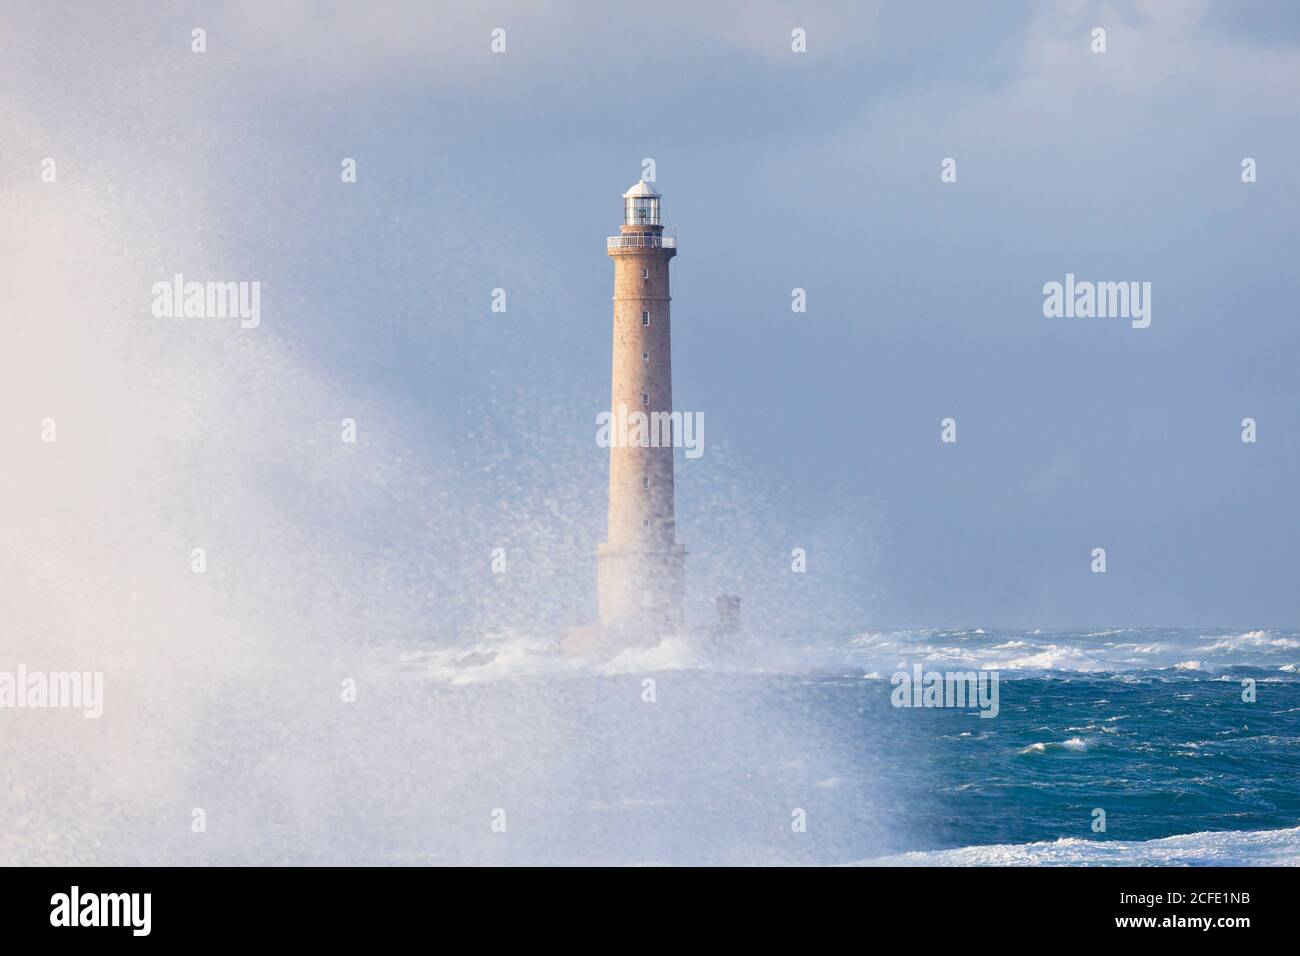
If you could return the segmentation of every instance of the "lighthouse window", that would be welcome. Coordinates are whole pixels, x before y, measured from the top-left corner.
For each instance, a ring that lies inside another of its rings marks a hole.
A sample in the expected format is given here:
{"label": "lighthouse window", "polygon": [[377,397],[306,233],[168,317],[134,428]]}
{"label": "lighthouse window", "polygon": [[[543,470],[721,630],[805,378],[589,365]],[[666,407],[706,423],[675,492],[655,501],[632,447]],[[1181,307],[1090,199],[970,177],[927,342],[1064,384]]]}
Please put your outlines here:
{"label": "lighthouse window", "polygon": [[649,271],[648,268],[644,268],[640,271],[642,271],[642,279],[648,279],[649,275]]}
{"label": "lighthouse window", "polygon": [[643,362],[643,366],[648,366],[648,362],[649,358],[648,352],[643,352],[642,356]]}
{"label": "lighthouse window", "polygon": [[650,323],[650,315],[648,311],[642,311],[642,327],[648,327]]}
{"label": "lighthouse window", "polygon": [[648,490],[650,483],[650,479],[647,477],[643,477],[642,482],[643,490]]}
{"label": "lighthouse window", "polygon": [[641,397],[643,405],[648,405],[649,398],[647,393],[643,393]]}
{"label": "lighthouse window", "polygon": [[650,519],[643,519],[643,529],[648,529],[650,525],[649,520]]}

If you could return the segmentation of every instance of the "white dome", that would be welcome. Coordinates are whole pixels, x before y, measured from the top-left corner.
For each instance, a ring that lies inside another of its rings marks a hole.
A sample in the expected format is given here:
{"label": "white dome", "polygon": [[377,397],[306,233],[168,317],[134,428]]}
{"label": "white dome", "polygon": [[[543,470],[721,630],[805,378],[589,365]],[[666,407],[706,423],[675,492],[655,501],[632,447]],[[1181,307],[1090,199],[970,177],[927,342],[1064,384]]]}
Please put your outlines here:
{"label": "white dome", "polygon": [[623,198],[634,198],[651,197],[662,198],[660,193],[657,192],[651,184],[643,180],[639,180],[636,184],[623,194]]}

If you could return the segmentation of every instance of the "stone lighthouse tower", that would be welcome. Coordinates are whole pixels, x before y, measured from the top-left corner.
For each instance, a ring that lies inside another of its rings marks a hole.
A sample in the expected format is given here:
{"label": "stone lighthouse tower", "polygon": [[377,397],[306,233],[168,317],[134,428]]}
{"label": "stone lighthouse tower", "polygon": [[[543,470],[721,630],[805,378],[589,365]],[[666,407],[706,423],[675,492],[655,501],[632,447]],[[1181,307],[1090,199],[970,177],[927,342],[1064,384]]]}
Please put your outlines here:
{"label": "stone lighthouse tower", "polygon": [[[607,239],[607,251],[614,263],[610,468],[607,541],[598,548],[599,617],[602,628],[625,635],[629,640],[652,639],[683,631],[684,547],[677,543],[675,533],[673,428],[670,329],[669,262],[676,255],[675,239],[663,236],[660,195],[648,182],[640,181],[624,194],[624,212],[620,235]],[[639,411],[649,426],[640,431],[628,424]]]}

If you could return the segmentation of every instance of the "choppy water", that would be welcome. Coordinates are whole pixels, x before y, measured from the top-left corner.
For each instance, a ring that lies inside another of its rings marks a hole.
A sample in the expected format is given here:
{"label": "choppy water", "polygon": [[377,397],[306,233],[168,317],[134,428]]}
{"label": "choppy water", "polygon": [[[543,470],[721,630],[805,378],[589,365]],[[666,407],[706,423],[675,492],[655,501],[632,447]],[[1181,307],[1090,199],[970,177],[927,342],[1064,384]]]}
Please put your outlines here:
{"label": "choppy water", "polygon": [[[935,846],[1014,843],[1073,838],[1114,841],[1144,841],[1204,831],[1286,828],[1300,823],[1300,642],[1293,631],[1190,631],[1151,629],[1090,633],[923,632],[918,634],[865,636],[853,642],[870,667],[878,668],[896,654],[935,667],[996,667],[1002,670],[1000,715],[992,720],[949,710],[881,712],[884,723],[923,758],[927,766],[903,777],[917,808],[914,838]],[[1093,808],[1106,810],[1107,832],[1094,834],[1088,825]],[[1242,680],[1255,680],[1256,701],[1244,703]]]}
{"label": "choppy water", "polygon": [[[915,631],[808,642],[738,638],[711,654],[685,641],[599,663],[563,658],[547,641],[503,635],[452,648],[415,643],[374,645],[360,657],[287,653],[256,661],[217,684],[203,672],[168,693],[117,670],[103,721],[71,714],[9,712],[0,757],[15,768],[0,795],[8,826],[0,836],[0,861],[8,863],[359,863],[832,864],[879,860],[901,863],[1300,863],[1300,641],[1293,630],[1249,631],[995,632]],[[991,720],[968,710],[894,708],[889,675],[918,661],[929,669],[998,667],[1000,713]],[[342,705],[337,692],[340,673],[357,678],[358,700]],[[1242,678],[1257,680],[1257,702],[1242,702]],[[191,832],[194,807],[206,811],[207,832]],[[1106,811],[1107,832],[1091,831],[1094,807]],[[506,832],[491,828],[501,810]],[[791,827],[802,810],[804,833]]]}
{"label": "choppy water", "polygon": [[[612,662],[601,677],[627,695],[621,718],[601,721],[599,762],[636,783],[606,792],[599,803],[632,860],[641,834],[682,829],[681,816],[717,821],[700,829],[718,835],[718,847],[693,838],[675,849],[677,860],[825,862],[973,846],[1012,845],[982,856],[923,855],[922,862],[1300,861],[1295,827],[1300,820],[1300,640],[1289,630],[1126,630],[1099,632],[1018,632],[974,629],[864,634],[842,643],[760,646],[739,641],[728,653],[703,659],[681,646]],[[998,670],[1000,714],[989,720],[975,710],[894,708],[889,675],[917,663],[927,670]],[[461,684],[511,680],[540,667],[581,685],[583,665],[549,656],[544,648],[510,641],[477,646],[469,658],[460,651],[415,656],[414,666]],[[655,705],[635,703],[641,673],[656,677]],[[1171,847],[1152,841],[1207,831],[1232,831]],[[808,831],[792,834],[788,817],[795,807],[807,811]],[[599,699],[602,690],[562,685],[577,697]],[[1255,680],[1256,701],[1243,702],[1243,679]],[[685,745],[696,760],[675,764],[677,745]],[[1106,830],[1092,830],[1097,808],[1106,811]],[[668,727],[690,740],[658,737]]]}

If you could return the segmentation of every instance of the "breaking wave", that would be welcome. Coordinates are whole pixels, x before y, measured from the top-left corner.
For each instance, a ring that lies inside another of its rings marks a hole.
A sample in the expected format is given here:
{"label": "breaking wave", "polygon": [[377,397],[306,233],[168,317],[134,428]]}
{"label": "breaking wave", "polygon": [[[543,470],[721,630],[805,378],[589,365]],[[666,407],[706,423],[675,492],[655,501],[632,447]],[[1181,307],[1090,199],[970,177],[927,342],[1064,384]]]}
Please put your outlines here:
{"label": "breaking wave", "polygon": [[913,852],[863,861],[860,866],[1300,866],[1300,827],[1282,829],[1247,831],[1201,832],[1145,841],[1094,840],[1069,838],[1049,842],[965,847],[957,849]]}

